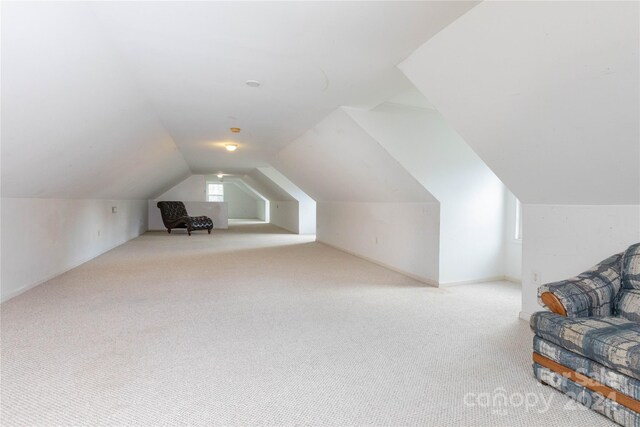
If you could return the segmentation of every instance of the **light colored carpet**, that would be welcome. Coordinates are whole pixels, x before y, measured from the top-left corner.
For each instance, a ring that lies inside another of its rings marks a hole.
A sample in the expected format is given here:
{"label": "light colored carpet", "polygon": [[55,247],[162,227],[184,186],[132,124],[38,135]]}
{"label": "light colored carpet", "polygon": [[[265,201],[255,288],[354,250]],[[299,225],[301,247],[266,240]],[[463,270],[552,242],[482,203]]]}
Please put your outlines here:
{"label": "light colored carpet", "polygon": [[[308,237],[286,234],[272,225],[235,225],[228,231],[215,231],[212,235],[150,232],[2,305],[1,425],[377,425],[496,425],[585,426],[610,425],[606,419],[577,405],[533,379],[530,364],[531,335],[527,323],[517,318],[520,296],[518,286],[506,283],[477,284],[436,289],[318,243]],[[529,408],[520,402],[521,398],[536,404]],[[547,411],[540,399],[551,402]]]}

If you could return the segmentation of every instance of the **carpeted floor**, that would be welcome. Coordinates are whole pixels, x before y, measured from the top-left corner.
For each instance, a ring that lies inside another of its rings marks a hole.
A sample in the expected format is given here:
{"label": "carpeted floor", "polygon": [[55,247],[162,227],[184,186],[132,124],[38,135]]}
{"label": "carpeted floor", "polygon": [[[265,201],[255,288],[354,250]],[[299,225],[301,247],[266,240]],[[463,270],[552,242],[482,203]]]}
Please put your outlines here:
{"label": "carpeted floor", "polygon": [[526,322],[518,319],[520,292],[517,285],[506,283],[463,285],[442,289],[430,288],[398,274],[312,241],[310,237],[292,235],[267,224],[244,224],[210,235],[150,232],[8,302],[1,306],[1,422],[3,426],[66,425],[355,425],[594,426],[611,424],[604,418],[581,407],[533,379],[530,366],[531,333]]}

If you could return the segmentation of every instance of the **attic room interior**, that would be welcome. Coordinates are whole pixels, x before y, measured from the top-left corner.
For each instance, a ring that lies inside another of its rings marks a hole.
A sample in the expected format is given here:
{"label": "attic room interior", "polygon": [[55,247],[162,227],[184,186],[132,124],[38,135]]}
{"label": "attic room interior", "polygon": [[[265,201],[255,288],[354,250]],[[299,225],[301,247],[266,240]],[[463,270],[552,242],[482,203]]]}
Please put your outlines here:
{"label": "attic room interior", "polygon": [[640,4],[636,1],[381,1],[337,2],[113,1],[41,2],[3,1],[0,5],[1,36],[0,233],[0,425],[5,426],[294,426],[640,426]]}

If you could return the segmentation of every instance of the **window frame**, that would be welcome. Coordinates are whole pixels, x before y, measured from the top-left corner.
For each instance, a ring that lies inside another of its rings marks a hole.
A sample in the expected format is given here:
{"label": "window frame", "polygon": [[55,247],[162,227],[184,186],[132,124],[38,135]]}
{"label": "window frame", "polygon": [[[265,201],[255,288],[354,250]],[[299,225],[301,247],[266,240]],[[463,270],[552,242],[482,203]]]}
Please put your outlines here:
{"label": "window frame", "polygon": [[[210,182],[206,182],[206,198],[207,202],[224,202],[224,186],[222,183]],[[210,192],[210,186],[212,186],[215,188],[219,188],[221,192]]]}

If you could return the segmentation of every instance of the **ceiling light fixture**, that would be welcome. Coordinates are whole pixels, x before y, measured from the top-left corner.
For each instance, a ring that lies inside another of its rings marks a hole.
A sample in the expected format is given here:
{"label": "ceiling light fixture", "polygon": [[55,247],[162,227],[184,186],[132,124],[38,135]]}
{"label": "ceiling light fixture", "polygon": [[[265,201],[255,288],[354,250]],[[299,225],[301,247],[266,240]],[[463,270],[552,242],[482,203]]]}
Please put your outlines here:
{"label": "ceiling light fixture", "polygon": [[246,85],[250,87],[255,88],[259,87],[261,84],[259,81],[255,80],[247,80],[245,83]]}
{"label": "ceiling light fixture", "polygon": [[242,130],[240,128],[236,127],[231,127],[230,130],[232,133],[238,133]]}
{"label": "ceiling light fixture", "polygon": [[218,178],[222,179],[224,175],[225,174],[219,173],[217,175]]}
{"label": "ceiling light fixture", "polygon": [[236,144],[225,144],[225,147],[227,151],[231,152],[235,151],[238,147],[238,145]]}

